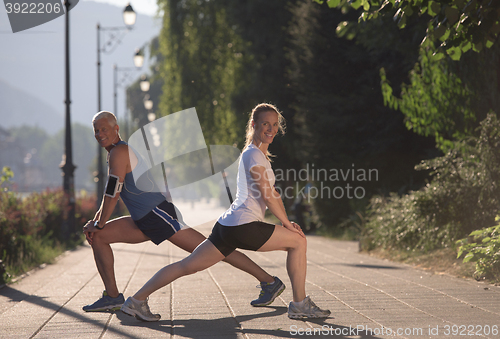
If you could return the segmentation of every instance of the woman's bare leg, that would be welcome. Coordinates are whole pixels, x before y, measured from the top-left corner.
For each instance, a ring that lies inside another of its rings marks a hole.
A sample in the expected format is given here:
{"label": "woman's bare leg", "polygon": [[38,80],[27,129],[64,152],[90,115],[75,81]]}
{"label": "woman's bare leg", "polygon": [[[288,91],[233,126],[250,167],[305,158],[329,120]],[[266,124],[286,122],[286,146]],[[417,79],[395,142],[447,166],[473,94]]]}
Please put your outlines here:
{"label": "woman's bare leg", "polygon": [[208,240],[205,240],[187,257],[182,260],[164,267],[155,274],[133,297],[137,300],[144,300],[155,291],[167,285],[173,281],[183,276],[189,275],[205,269],[224,259],[224,255]]}
{"label": "woman's bare leg", "polygon": [[[235,251],[225,258],[224,261],[237,268],[255,277],[260,282],[265,282],[270,283],[274,282],[274,278],[266,272],[243,253]],[[168,239],[172,243],[188,252],[192,253],[197,246],[198,246],[206,239],[204,235],[192,228],[187,228],[178,232]]]}
{"label": "woman's bare leg", "polygon": [[287,271],[291,281],[293,292],[293,301],[299,302],[305,299],[306,295],[305,288],[305,284],[307,265],[306,253],[307,247],[307,243],[306,239],[297,233],[291,231],[280,225],[275,225],[275,229],[272,235],[269,239],[258,251],[264,252],[278,250],[283,250],[288,252],[287,257]]}

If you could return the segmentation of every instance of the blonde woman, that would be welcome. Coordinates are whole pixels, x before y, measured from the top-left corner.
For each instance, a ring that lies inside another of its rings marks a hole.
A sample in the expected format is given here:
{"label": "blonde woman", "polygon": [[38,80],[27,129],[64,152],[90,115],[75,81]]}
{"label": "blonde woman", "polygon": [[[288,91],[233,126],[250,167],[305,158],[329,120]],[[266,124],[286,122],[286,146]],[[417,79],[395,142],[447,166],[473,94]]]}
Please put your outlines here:
{"label": "blonde woman", "polygon": [[[180,277],[206,269],[224,259],[238,248],[263,252],[279,250],[287,251],[287,261],[286,265],[293,289],[293,299],[288,308],[288,317],[293,318],[322,318],[330,316],[330,311],[319,309],[305,293],[306,265],[306,253],[307,245],[306,238],[299,225],[289,221],[280,196],[274,188],[275,178],[270,163],[268,148],[279,131],[284,133],[284,119],[276,107],[269,104],[259,104],[252,111],[247,125],[246,144],[240,159],[236,198],[228,210],[220,216],[209,237],[194,250],[192,254],[180,261],[167,266],[158,271],[142,288],[125,302],[121,309],[126,314],[135,316],[144,321],[158,321],[161,315],[151,313],[147,301],[150,294]],[[275,225],[263,222],[266,207],[279,219],[282,225]]]}

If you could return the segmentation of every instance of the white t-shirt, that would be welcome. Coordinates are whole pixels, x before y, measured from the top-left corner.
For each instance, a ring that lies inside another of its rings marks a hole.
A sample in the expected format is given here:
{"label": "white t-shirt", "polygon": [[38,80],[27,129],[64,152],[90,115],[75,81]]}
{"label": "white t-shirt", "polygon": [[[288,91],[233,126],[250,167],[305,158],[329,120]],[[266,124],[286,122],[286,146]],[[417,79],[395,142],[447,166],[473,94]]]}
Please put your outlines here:
{"label": "white t-shirt", "polygon": [[237,179],[237,189],[236,198],[228,210],[219,217],[218,222],[224,226],[236,226],[256,221],[263,221],[265,211],[267,207],[259,189],[251,176],[250,169],[255,166],[261,166],[265,168],[269,181],[270,186],[273,187],[275,183],[275,177],[270,163],[262,151],[253,144],[250,144],[243,152],[240,158]]}

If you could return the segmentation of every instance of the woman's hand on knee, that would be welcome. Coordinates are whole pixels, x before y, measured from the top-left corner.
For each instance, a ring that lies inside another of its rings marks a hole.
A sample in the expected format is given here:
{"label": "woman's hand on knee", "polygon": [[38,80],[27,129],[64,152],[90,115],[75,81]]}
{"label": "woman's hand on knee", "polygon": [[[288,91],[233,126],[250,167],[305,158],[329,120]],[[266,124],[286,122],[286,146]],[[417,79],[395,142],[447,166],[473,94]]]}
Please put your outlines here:
{"label": "woman's hand on knee", "polygon": [[305,234],[303,233],[302,229],[299,225],[294,222],[289,222],[291,223],[287,223],[283,224],[284,227],[293,232],[297,233],[303,237],[305,238]]}

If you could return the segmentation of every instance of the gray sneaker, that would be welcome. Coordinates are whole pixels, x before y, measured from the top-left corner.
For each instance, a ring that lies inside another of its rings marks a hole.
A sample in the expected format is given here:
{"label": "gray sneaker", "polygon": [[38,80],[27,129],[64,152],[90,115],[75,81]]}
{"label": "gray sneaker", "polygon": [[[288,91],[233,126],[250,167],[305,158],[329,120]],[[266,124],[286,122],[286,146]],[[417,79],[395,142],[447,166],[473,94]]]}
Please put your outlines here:
{"label": "gray sneaker", "polygon": [[102,297],[92,304],[84,306],[83,309],[86,312],[96,312],[111,311],[115,311],[119,310],[125,300],[121,292],[115,299],[109,296],[106,291],[103,291]]}
{"label": "gray sneaker", "polygon": [[260,285],[261,291],[258,299],[251,301],[251,305],[256,307],[260,307],[270,305],[275,299],[277,297],[285,290],[285,286],[281,280],[277,277],[274,277],[275,281],[274,283],[268,283],[262,282]]}
{"label": "gray sneaker", "polygon": [[326,318],[332,313],[328,310],[323,310],[316,306],[314,302],[313,302],[308,295],[304,300],[302,305],[296,302],[290,302],[288,310],[288,317],[293,319],[308,318]]}
{"label": "gray sneaker", "polygon": [[140,320],[150,322],[157,321],[161,318],[161,314],[152,314],[149,307],[147,303],[148,299],[141,301],[137,300],[132,297],[129,297],[122,306],[121,309],[122,312],[128,315],[133,316]]}

